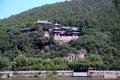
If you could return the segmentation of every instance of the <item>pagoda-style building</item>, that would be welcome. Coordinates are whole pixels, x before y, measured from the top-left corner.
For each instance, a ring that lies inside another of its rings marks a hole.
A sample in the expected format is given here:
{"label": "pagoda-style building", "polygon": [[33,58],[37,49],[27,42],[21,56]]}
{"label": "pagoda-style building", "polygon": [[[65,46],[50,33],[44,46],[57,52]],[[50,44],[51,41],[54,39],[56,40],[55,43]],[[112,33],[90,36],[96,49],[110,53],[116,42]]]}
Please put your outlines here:
{"label": "pagoda-style building", "polygon": [[[56,41],[68,42],[74,39],[75,39],[79,38],[80,34],[80,32],[78,28],[78,27],[63,26],[62,25],[58,23],[52,24],[54,23],[50,22],[47,20],[43,21],[45,20],[38,20],[37,22],[40,28],[42,28],[44,32],[45,37],[50,37],[48,36],[52,35]],[[53,27],[55,28],[52,28]]]}
{"label": "pagoda-style building", "polygon": [[45,25],[51,25],[53,23],[48,21],[49,20],[39,20],[39,18],[37,22],[39,26],[40,27],[41,27]]}
{"label": "pagoda-style building", "polygon": [[29,28],[22,28],[20,29],[22,33],[37,33],[37,30],[33,28],[27,27]]}
{"label": "pagoda-style building", "polygon": [[56,27],[52,29],[52,34],[55,36],[72,36],[77,37],[81,34],[80,33],[77,27],[68,27],[62,26],[60,27]]}

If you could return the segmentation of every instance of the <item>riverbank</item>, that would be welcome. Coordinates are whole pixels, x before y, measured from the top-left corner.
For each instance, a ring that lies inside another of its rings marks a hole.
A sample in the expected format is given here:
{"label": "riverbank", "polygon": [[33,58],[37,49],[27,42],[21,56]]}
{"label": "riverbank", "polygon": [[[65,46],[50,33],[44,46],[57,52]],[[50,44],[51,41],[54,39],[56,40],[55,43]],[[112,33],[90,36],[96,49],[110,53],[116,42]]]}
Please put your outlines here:
{"label": "riverbank", "polygon": [[45,78],[42,77],[40,78],[14,78],[2,79],[3,80],[120,80],[120,79],[111,79],[97,78],[91,78],[77,77],[43,77]]}
{"label": "riverbank", "polygon": [[116,79],[120,78],[120,71],[100,71],[90,70],[87,72],[75,72],[71,70],[65,70],[53,71],[49,71],[45,70],[47,71],[4,71],[0,72],[0,77],[1,79],[12,78],[37,78],[35,77],[39,78],[44,77],[42,78],[47,77],[79,77],[94,78],[103,78],[112,79]]}

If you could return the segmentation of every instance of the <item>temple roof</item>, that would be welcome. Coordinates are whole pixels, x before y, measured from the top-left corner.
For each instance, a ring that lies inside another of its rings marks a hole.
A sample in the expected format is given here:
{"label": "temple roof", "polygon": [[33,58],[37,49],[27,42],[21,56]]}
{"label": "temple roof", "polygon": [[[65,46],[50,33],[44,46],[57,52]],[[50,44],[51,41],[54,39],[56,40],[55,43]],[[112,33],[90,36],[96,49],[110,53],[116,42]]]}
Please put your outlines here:
{"label": "temple roof", "polygon": [[57,23],[57,22],[53,25],[58,26],[62,25]]}
{"label": "temple roof", "polygon": [[47,20],[40,20],[38,19],[37,23],[46,24],[52,24],[52,22],[50,22]]}

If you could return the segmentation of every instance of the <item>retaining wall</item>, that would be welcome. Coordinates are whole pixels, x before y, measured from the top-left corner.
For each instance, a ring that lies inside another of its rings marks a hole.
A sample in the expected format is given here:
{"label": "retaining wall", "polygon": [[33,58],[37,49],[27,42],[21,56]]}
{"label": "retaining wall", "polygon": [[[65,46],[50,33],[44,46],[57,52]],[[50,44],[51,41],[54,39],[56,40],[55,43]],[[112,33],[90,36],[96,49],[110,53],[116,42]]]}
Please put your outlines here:
{"label": "retaining wall", "polygon": [[120,78],[120,71],[91,71],[89,72],[88,73],[89,78],[90,77],[101,78]]}
{"label": "retaining wall", "polygon": [[6,78],[17,77],[22,78],[35,77],[40,77],[53,76],[67,77],[71,77],[73,75],[73,71],[2,71],[4,72],[0,72],[0,78]]}

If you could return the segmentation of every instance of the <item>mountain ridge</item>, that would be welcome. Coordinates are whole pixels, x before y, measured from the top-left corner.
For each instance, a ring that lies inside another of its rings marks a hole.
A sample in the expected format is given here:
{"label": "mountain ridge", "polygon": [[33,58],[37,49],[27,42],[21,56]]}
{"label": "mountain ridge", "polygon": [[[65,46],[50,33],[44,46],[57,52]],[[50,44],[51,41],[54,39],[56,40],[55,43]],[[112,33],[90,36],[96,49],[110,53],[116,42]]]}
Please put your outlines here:
{"label": "mountain ridge", "polygon": [[[105,20],[103,17],[103,16],[108,19],[112,15],[114,14],[114,17],[111,17],[115,20],[117,20],[113,18],[116,18],[120,15],[116,13],[118,12],[116,10],[115,12],[115,7],[113,2],[111,1],[113,0],[99,0],[101,1],[96,0],[96,3],[95,1],[78,0],[74,0],[70,1],[67,1],[59,3],[54,4],[53,3],[51,7],[51,4],[50,4],[35,8],[32,9],[24,12],[15,16],[9,18],[13,18],[15,17],[17,21],[17,18],[20,23],[20,20],[23,24],[23,21],[26,22],[23,26],[27,26],[25,25],[30,22],[30,23],[37,21],[37,19],[48,19],[54,22],[58,22],[62,23],[66,25],[70,25],[68,24],[72,23],[74,24],[71,24],[74,25],[76,24],[71,21],[73,20],[70,19],[76,20],[76,22],[82,21],[86,19],[96,18],[95,19],[95,20],[101,18],[100,21]],[[66,22],[63,22],[63,18],[64,20]],[[15,20],[14,22],[17,24],[17,23]],[[94,19],[92,19],[93,21],[94,23]],[[104,14],[109,13],[106,15]],[[109,11],[113,10],[112,11],[112,12]],[[79,6],[74,6],[77,5]],[[85,6],[88,5],[87,7]],[[102,8],[101,6],[102,4]],[[103,10],[104,8],[104,12]],[[96,12],[100,12],[98,13]],[[101,15],[100,13],[101,12]],[[67,14],[64,14],[65,13]],[[69,17],[70,16],[72,17]],[[76,18],[78,19],[75,19]]]}

